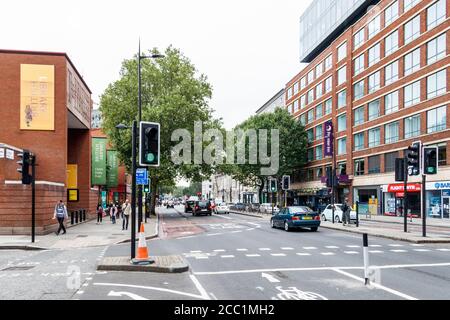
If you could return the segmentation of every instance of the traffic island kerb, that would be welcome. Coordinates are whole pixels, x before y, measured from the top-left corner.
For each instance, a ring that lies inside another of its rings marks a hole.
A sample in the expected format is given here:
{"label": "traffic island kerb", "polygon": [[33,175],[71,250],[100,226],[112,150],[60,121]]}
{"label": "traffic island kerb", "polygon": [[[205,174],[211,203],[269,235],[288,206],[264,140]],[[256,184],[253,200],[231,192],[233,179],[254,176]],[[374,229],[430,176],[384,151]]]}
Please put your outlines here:
{"label": "traffic island kerb", "polygon": [[106,271],[121,271],[144,272],[169,273],[180,273],[185,272],[189,270],[189,265],[181,256],[177,255],[172,255],[168,256],[150,256],[149,258],[155,262],[147,265],[134,264],[131,262],[130,257],[118,256],[120,257],[105,257],[97,267],[97,270]]}

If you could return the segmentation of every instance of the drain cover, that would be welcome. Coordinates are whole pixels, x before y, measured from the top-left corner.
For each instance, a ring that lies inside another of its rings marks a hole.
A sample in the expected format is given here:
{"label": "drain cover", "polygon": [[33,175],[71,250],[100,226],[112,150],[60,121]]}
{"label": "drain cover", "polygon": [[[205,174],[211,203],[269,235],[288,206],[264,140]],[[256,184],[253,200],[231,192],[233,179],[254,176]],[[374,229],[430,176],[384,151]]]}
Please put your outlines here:
{"label": "drain cover", "polygon": [[0,270],[3,271],[8,271],[25,270],[29,270],[35,267],[36,266],[12,266],[14,267],[10,267]]}

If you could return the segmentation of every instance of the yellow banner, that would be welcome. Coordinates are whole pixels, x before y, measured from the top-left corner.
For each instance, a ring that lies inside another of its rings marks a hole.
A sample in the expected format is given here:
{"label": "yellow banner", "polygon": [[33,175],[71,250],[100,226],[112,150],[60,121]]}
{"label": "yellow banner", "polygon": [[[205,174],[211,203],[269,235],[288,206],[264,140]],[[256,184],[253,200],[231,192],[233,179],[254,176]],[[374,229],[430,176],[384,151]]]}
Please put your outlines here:
{"label": "yellow banner", "polygon": [[20,122],[20,129],[25,130],[54,130],[54,65],[41,65],[21,64],[21,83]]}
{"label": "yellow banner", "polygon": [[66,188],[69,189],[77,189],[77,165],[75,164],[68,164],[67,167],[66,172],[67,170],[66,181]]}
{"label": "yellow banner", "polygon": [[77,189],[73,190],[68,190],[68,201],[71,202],[76,202],[80,199],[78,199],[79,194]]}

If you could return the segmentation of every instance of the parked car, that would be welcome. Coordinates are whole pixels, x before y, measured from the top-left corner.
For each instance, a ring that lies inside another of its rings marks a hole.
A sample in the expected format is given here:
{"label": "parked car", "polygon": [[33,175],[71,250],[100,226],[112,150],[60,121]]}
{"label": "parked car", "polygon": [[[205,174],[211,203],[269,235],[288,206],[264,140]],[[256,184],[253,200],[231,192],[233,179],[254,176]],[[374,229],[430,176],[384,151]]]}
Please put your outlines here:
{"label": "parked car", "polygon": [[250,203],[249,210],[249,211],[254,212],[259,212],[260,206],[260,204],[258,203],[252,203],[251,205]]}
{"label": "parked car", "polygon": [[193,200],[187,200],[185,203],[185,208],[184,212],[186,213],[191,212],[193,212],[193,209],[195,205],[195,201]]}
{"label": "parked car", "polygon": [[230,209],[228,205],[225,203],[220,203],[216,205],[213,211],[214,211],[215,214],[219,214],[223,213],[225,214],[229,214]]}
{"label": "parked car", "polygon": [[202,201],[196,201],[194,205],[192,214],[195,216],[203,214],[212,216],[212,206],[210,201],[204,200],[200,200]]}
{"label": "parked car", "polygon": [[[332,216],[333,218],[332,211],[332,206],[333,205],[329,204],[322,213],[321,217],[323,221],[332,221]],[[342,222],[342,218],[343,214],[342,209],[342,204],[335,204],[335,208],[334,215],[335,216],[334,221],[337,222]],[[351,209],[350,214],[350,218],[352,222],[353,219],[356,223],[356,211],[352,209]]]}
{"label": "parked car", "polygon": [[[264,203],[260,205],[259,210],[260,213],[272,213],[272,203]],[[275,213],[279,212],[279,208],[275,205],[274,204],[273,211]]]}
{"label": "parked car", "polygon": [[246,207],[246,204],[242,203],[236,203],[235,205],[234,203],[233,209],[239,211],[245,211]]}
{"label": "parked car", "polygon": [[276,227],[284,228],[285,231],[289,231],[294,228],[299,228],[306,227],[311,229],[311,231],[317,231],[319,226],[321,222],[319,214],[306,206],[292,206],[283,208],[278,212],[271,217],[270,223],[272,228],[278,228]]}

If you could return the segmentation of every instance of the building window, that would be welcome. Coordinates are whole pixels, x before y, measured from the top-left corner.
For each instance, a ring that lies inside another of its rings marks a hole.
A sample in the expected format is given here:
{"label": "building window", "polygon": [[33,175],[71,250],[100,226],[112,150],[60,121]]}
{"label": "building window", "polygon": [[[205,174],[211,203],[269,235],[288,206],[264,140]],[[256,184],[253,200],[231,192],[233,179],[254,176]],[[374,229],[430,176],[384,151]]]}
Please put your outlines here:
{"label": "building window", "polygon": [[394,112],[398,110],[399,102],[398,95],[398,91],[395,91],[385,96],[385,113],[386,115]]}
{"label": "building window", "polygon": [[354,100],[357,100],[363,97],[364,95],[364,80],[362,80],[360,81],[354,85]]}
{"label": "building window", "polygon": [[344,114],[339,116],[338,117],[338,132],[340,132],[346,130],[346,123],[347,117],[346,119],[346,114]]}
{"label": "building window", "polygon": [[297,82],[295,83],[294,84],[294,88],[293,86],[294,90],[294,95],[296,95],[299,91],[299,83]]}
{"label": "building window", "polygon": [[354,49],[356,49],[361,46],[364,42],[365,38],[364,40],[365,31],[363,27],[361,30],[357,32],[354,36]]}
{"label": "building window", "polygon": [[372,74],[368,77],[368,88],[369,94],[373,93],[374,92],[379,89],[380,89],[380,73],[379,71]]}
{"label": "building window", "polygon": [[340,85],[346,82],[346,66],[343,67],[338,70],[338,85]]}
{"label": "building window", "polygon": [[325,70],[329,70],[332,66],[332,55],[329,55],[325,60]]}
{"label": "building window", "polygon": [[404,0],[404,9],[405,13],[407,11],[416,5],[421,1],[419,0]]}
{"label": "building window", "polygon": [[302,95],[300,99],[300,108],[303,109],[306,105],[306,96],[304,95]]}
{"label": "building window", "polygon": [[307,172],[307,177],[308,181],[313,181],[314,179],[314,173],[313,169],[309,169]]}
{"label": "building window", "polygon": [[346,139],[345,137],[337,140],[338,148],[337,154],[340,155],[346,154]]}
{"label": "building window", "polygon": [[310,90],[309,92],[308,90],[307,99],[308,97],[307,101],[308,99],[307,103],[309,104],[313,102],[314,98],[314,90]]}
{"label": "building window", "polygon": [[299,118],[300,123],[304,126],[306,125],[306,115],[304,114],[302,114]]}
{"label": "building window", "polygon": [[444,106],[431,110],[427,111],[427,133],[431,133],[444,130],[446,129],[446,106]]}
{"label": "building window", "polygon": [[314,71],[312,70],[307,74],[308,84],[311,84],[313,82],[314,78]]}
{"label": "building window", "polygon": [[292,87],[290,88],[288,88],[287,93],[287,100],[289,100],[292,96]]}
{"label": "building window", "polygon": [[346,167],[346,162],[341,162],[337,164],[336,173],[338,175],[345,175],[347,174]]}
{"label": "building window", "polygon": [[405,56],[405,76],[406,76],[413,73],[420,69],[420,47],[412,52],[406,55]]}
{"label": "building window", "polygon": [[368,25],[368,38],[370,39],[380,31],[381,27],[381,23],[380,15],[379,15],[371,21]]}
{"label": "building window", "polygon": [[323,126],[321,125],[315,127],[315,139],[318,140],[323,138]]}
{"label": "building window", "polygon": [[445,33],[432,40],[427,43],[427,63],[428,65],[433,63],[445,57],[446,55],[446,35]]}
{"label": "building window", "polygon": [[391,54],[397,50],[398,48],[398,31],[395,31],[385,38],[385,57]]}
{"label": "building window", "polygon": [[317,168],[316,171],[316,180],[320,180],[323,174],[322,168]]}
{"label": "building window", "polygon": [[447,157],[446,150],[446,143],[443,143],[438,145],[438,166],[448,165],[447,164],[447,160],[446,162]]}
{"label": "building window", "polygon": [[323,94],[323,90],[322,83],[320,83],[320,84],[316,86],[315,91],[316,89],[316,99],[319,99]]}
{"label": "building window", "polygon": [[435,27],[446,19],[446,0],[439,0],[434,4],[427,9],[427,30],[429,30]]}
{"label": "building window", "polygon": [[420,113],[416,115],[405,118],[404,123],[405,129],[404,138],[407,139],[420,135]]}
{"label": "building window", "polygon": [[346,101],[347,95],[346,90],[345,90],[338,92],[338,106],[337,104],[338,109],[346,106]]}
{"label": "building window", "polygon": [[356,151],[364,149],[364,134],[363,132],[359,132],[361,133],[354,134],[354,150]]}
{"label": "building window", "polygon": [[409,107],[420,102],[420,95],[421,91],[420,84],[420,80],[416,82],[409,85],[404,88],[404,105],[405,107]]}
{"label": "building window", "polygon": [[394,172],[395,170],[395,159],[398,158],[399,153],[397,151],[393,152],[387,153],[384,155],[385,159],[385,172]]}
{"label": "building window", "polygon": [[332,110],[332,99],[328,99],[325,103],[325,112],[326,116],[327,114],[331,114]]}
{"label": "building window", "polygon": [[380,100],[378,99],[373,101],[368,104],[368,113],[369,121],[370,121],[379,117],[380,115]]}
{"label": "building window", "polygon": [[378,42],[376,45],[369,49],[368,53],[369,57],[368,65],[369,67],[373,65],[379,61],[380,59],[380,45]]}
{"label": "building window", "polygon": [[331,92],[332,88],[332,77],[330,77],[326,79],[325,82],[325,93]]}
{"label": "building window", "polygon": [[316,67],[315,69],[316,77],[317,78],[321,76],[323,72],[323,63],[319,63]]}
{"label": "building window", "polygon": [[362,72],[364,69],[364,54],[359,55],[354,61],[354,74],[355,76]]}
{"label": "building window", "polygon": [[340,47],[339,45],[338,52],[338,62],[345,58],[347,54],[347,44],[345,41]]}
{"label": "building window", "polygon": [[380,138],[380,128],[373,128],[375,129],[370,129],[368,132],[368,147],[370,148],[378,146],[381,143]]}
{"label": "building window", "polygon": [[363,107],[358,107],[358,108],[354,110],[354,126],[356,126],[364,123],[364,107],[362,106]]}
{"label": "building window", "polygon": [[405,45],[411,42],[416,39],[420,36],[420,15],[418,15],[404,25],[404,43]]}
{"label": "building window", "polygon": [[309,110],[307,114],[308,118],[308,123],[310,123],[314,121],[314,110],[312,109],[310,110]]}
{"label": "building window", "polygon": [[381,173],[380,164],[380,155],[378,155],[374,156],[368,157],[368,173],[371,174]]}
{"label": "building window", "polygon": [[385,125],[385,144],[397,142],[399,139],[399,124],[398,122],[394,122]]}
{"label": "building window", "polygon": [[307,139],[308,143],[312,143],[314,141],[314,137],[313,128],[309,129],[306,131],[307,135]]}
{"label": "building window", "polygon": [[323,109],[322,104],[319,104],[316,108],[316,119],[318,119],[322,117],[323,115]]}
{"label": "building window", "polygon": [[313,159],[314,153],[312,152],[314,152],[313,148],[311,148],[307,150],[307,158],[308,162],[315,160]]}
{"label": "building window", "polygon": [[354,172],[355,176],[359,176],[364,175],[365,168],[364,163],[364,159],[358,159],[354,161]]}
{"label": "building window", "polygon": [[293,112],[296,113],[299,109],[299,101],[297,100],[295,100],[293,104]]}
{"label": "building window", "polygon": [[385,86],[386,86],[398,80],[398,61],[396,61],[392,63],[385,67]]}
{"label": "building window", "polygon": [[304,76],[302,79],[301,77],[300,84],[300,89],[303,90],[306,86],[306,79]]}
{"label": "building window", "polygon": [[432,75],[427,77],[427,99],[430,99],[435,97],[446,93],[446,69],[444,69]]}
{"label": "building window", "polygon": [[317,160],[321,160],[323,156],[322,153],[322,145],[318,146],[317,146],[315,150],[316,150],[316,155],[315,159]]}
{"label": "building window", "polygon": [[399,9],[398,2],[399,1],[395,1],[392,5],[385,9],[385,27],[392,23],[394,20],[398,18]]}

